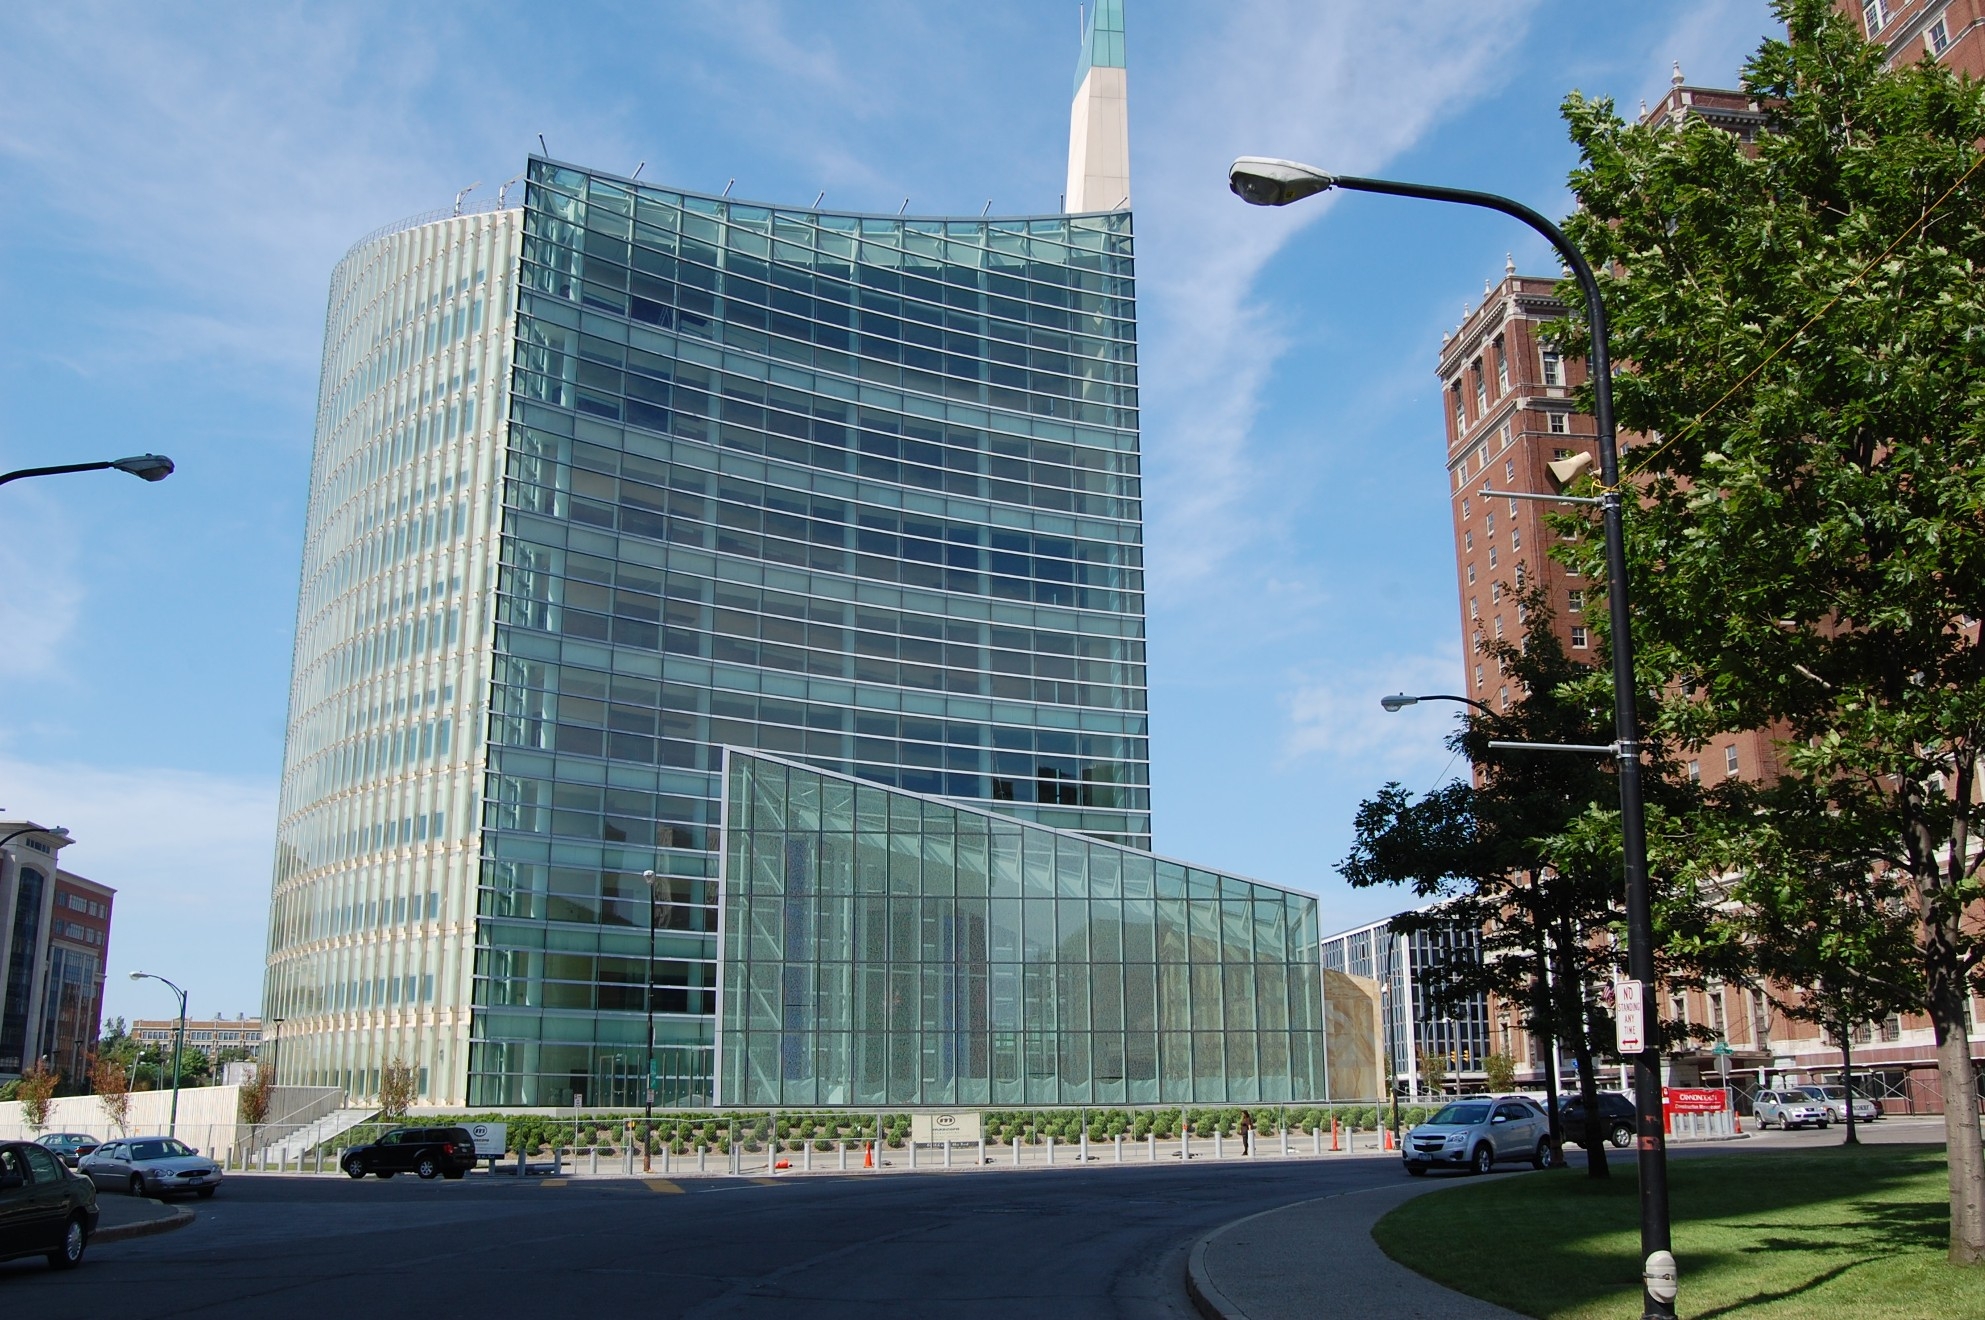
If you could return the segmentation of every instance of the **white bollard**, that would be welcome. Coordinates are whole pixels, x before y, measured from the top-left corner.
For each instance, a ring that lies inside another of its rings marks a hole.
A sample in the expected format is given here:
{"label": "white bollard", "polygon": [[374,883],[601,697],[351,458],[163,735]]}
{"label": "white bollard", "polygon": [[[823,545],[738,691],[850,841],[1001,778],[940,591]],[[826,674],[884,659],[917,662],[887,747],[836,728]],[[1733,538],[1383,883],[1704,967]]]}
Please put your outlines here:
{"label": "white bollard", "polygon": [[1084,1165],[1089,1161],[1088,1147],[1088,1132],[1086,1126],[1081,1130],[1079,1142],[1079,1153],[1078,1163]]}
{"label": "white bollard", "polygon": [[1021,1164],[1021,1139],[1015,1134],[1011,1145],[1013,1166],[1018,1169]]}
{"label": "white bollard", "polygon": [[1123,1164],[1123,1135],[1120,1133],[1114,1135],[1115,1157],[1115,1163],[1119,1165]]}
{"label": "white bollard", "polygon": [[590,1148],[589,1163],[589,1174],[594,1175],[598,1175],[598,1148],[596,1144]]}
{"label": "white bollard", "polygon": [[1223,1134],[1216,1126],[1213,1137],[1213,1159],[1218,1160],[1223,1159]]}
{"label": "white bollard", "polygon": [[917,1167],[917,1144],[913,1138],[907,1143],[908,1157],[908,1168],[914,1171]]}
{"label": "white bollard", "polygon": [[1281,1148],[1281,1155],[1286,1158],[1290,1153],[1288,1132],[1285,1124],[1281,1130],[1280,1142]]}
{"label": "white bollard", "polygon": [[1153,1163],[1157,1162],[1156,1138],[1155,1131],[1149,1131],[1147,1134],[1147,1141],[1149,1156],[1148,1162]]}
{"label": "white bollard", "polygon": [[839,1171],[846,1171],[848,1166],[847,1163],[847,1143],[844,1141],[837,1141],[838,1153],[838,1167]]}
{"label": "white bollard", "polygon": [[811,1173],[812,1169],[813,1144],[812,1140],[804,1140],[803,1145],[803,1152],[802,1171]]}
{"label": "white bollard", "polygon": [[985,1151],[985,1142],[983,1136],[978,1139],[977,1146],[977,1165],[981,1167],[985,1166],[987,1162]]}
{"label": "white bollard", "polygon": [[698,1143],[696,1167],[699,1174],[704,1173],[707,1167],[707,1155],[708,1149],[707,1145]]}
{"label": "white bollard", "polygon": [[1320,1157],[1322,1153],[1321,1140],[1322,1124],[1319,1122],[1313,1126],[1312,1133],[1313,1155]]}
{"label": "white bollard", "polygon": [[1055,1139],[1051,1135],[1046,1138],[1046,1162],[1051,1167],[1054,1163],[1054,1155]]}

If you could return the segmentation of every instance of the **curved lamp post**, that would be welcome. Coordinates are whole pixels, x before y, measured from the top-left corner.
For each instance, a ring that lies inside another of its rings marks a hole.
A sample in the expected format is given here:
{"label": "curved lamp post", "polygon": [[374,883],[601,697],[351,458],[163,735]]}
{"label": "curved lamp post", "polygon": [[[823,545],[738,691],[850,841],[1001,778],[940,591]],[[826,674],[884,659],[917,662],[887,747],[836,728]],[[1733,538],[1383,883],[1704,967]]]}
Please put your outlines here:
{"label": "curved lamp post", "polygon": [[[1522,203],[1492,193],[1333,174],[1296,162],[1266,157],[1241,157],[1229,169],[1230,190],[1252,205],[1282,206],[1334,188],[1479,207],[1509,215],[1548,239],[1584,292],[1590,330],[1589,363],[1594,402],[1606,558],[1613,671],[1615,743],[1604,750],[1614,754],[1619,780],[1631,981],[1640,983],[1642,1003],[1652,1002],[1655,977],[1628,592],[1605,305],[1589,263],[1556,224]],[[1658,1051],[1648,1047],[1635,1055],[1644,1320],[1668,1320],[1675,1315],[1676,1269],[1671,1247]]]}
{"label": "curved lamp post", "polygon": [[176,1115],[180,1084],[180,1065],[186,1026],[187,992],[182,988],[165,977],[142,971],[134,971],[130,975],[131,980],[152,979],[168,986],[179,998],[179,1012],[172,1059],[173,1082],[168,1135],[176,1137]]}
{"label": "curved lamp post", "polygon": [[0,485],[24,478],[113,469],[127,472],[148,482],[157,482],[171,475],[175,469],[173,461],[166,456],[147,453],[115,460],[22,469],[0,474]]}
{"label": "curved lamp post", "polygon": [[1381,698],[1381,705],[1388,713],[1396,713],[1403,708],[1425,701],[1446,701],[1460,703],[1474,707],[1486,714],[1494,713],[1488,705],[1480,701],[1462,696],[1443,694],[1409,695],[1401,692]]}

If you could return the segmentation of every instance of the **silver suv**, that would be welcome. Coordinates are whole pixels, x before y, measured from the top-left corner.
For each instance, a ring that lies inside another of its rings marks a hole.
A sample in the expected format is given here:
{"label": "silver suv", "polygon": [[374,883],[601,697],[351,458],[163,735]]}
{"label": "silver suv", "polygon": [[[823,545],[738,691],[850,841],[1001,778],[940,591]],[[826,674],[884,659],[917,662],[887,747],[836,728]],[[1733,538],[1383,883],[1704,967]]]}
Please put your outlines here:
{"label": "silver suv", "polygon": [[1408,1175],[1423,1176],[1431,1167],[1458,1167],[1477,1174],[1489,1172],[1497,1161],[1523,1160],[1542,1170],[1557,1161],[1557,1152],[1550,1140],[1547,1115],[1532,1101],[1522,1096],[1466,1098],[1446,1105],[1427,1122],[1413,1128],[1401,1144],[1401,1158]]}
{"label": "silver suv", "polygon": [[1759,1091],[1753,1099],[1753,1112],[1760,1128],[1769,1128],[1775,1124],[1787,1130],[1805,1126],[1826,1129],[1831,1116],[1826,1105],[1796,1088]]}
{"label": "silver suv", "polygon": [[[1847,1090],[1837,1085],[1801,1085],[1797,1090],[1826,1109],[1831,1120],[1844,1124],[1847,1120]],[[1881,1107],[1857,1089],[1852,1097],[1853,1115],[1857,1121],[1873,1121],[1881,1116]]]}

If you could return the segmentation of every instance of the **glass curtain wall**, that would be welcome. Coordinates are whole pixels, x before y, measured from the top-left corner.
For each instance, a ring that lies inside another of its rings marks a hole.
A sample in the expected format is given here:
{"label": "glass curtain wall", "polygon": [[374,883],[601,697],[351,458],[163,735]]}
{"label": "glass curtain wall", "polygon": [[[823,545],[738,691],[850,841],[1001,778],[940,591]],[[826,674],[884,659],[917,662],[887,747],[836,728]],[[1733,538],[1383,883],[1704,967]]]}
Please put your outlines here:
{"label": "glass curtain wall", "polygon": [[[524,222],[489,748],[471,1094],[476,1104],[630,1103],[645,1091],[646,1008],[657,1014],[659,1102],[708,1103],[713,1095],[721,746],[760,748],[889,785],[955,798],[1138,847],[1150,842],[1133,280],[1129,215],[953,220],[848,215],[695,196],[533,159]],[[649,870],[656,872],[656,979],[647,984]]]}
{"label": "glass curtain wall", "polygon": [[492,582],[520,213],[513,209],[417,219],[360,241],[332,274],[308,508],[269,930],[264,1019],[283,1018],[284,1079],[376,1095],[381,1068],[395,1060],[414,1066],[424,1099],[459,1103],[464,1097],[482,761],[481,722],[489,675],[489,586]]}
{"label": "glass curtain wall", "polygon": [[892,1106],[1273,1103],[1327,1096],[1316,899],[1058,830],[733,750],[727,775],[723,957],[723,1102],[751,1106],[874,1105]]}

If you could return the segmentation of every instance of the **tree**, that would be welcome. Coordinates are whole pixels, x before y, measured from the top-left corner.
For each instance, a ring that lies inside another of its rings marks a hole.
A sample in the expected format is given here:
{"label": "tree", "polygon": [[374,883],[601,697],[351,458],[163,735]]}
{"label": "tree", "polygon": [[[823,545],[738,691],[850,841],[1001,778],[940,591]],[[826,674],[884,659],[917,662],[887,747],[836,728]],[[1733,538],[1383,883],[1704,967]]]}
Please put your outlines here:
{"label": "tree", "polygon": [[128,1134],[129,1100],[129,1076],[126,1063],[116,1057],[100,1054],[91,1063],[90,1081],[106,1119],[119,1134]]}
{"label": "tree", "polygon": [[45,1129],[48,1122],[51,1100],[61,1080],[59,1074],[49,1067],[46,1060],[37,1060],[22,1073],[16,1095],[21,1107],[23,1120],[30,1133],[38,1133]]}
{"label": "tree", "polygon": [[417,1074],[412,1064],[396,1057],[382,1067],[379,1097],[382,1110],[390,1119],[404,1117],[417,1095]]}
{"label": "tree", "polygon": [[1437,1097],[1446,1091],[1448,1083],[1447,1059],[1438,1050],[1428,1050],[1419,1053],[1418,1064],[1421,1087],[1428,1095]]}
{"label": "tree", "polygon": [[[1954,1263],[1985,1262],[1985,1155],[1977,1122],[1979,1085],[1968,1056],[1967,1001],[1980,976],[1981,933],[1965,916],[1985,896],[1973,843],[1979,754],[1985,750],[1985,517],[1985,169],[1985,88],[1928,62],[1888,72],[1884,53],[1825,0],[1776,0],[1789,38],[1763,42],[1743,78],[1769,120],[1750,145],[1705,124],[1627,126],[1608,102],[1569,97],[1564,110],[1582,160],[1571,181],[1581,209],[1567,227],[1599,271],[1611,321],[1619,422],[1651,438],[1622,461],[1635,490],[1626,525],[1642,690],[1687,692],[1656,710],[1653,728],[1688,744],[1728,730],[1778,730],[1786,771],[1826,795],[1830,811],[1880,827],[1884,880],[1899,886],[1915,924],[1913,957],[1935,1033],[1945,1105]],[[1577,292],[1567,289],[1574,311],[1563,338],[1584,333]]]}
{"label": "tree", "polygon": [[258,1068],[250,1082],[238,1090],[238,1115],[241,1122],[254,1126],[266,1123],[271,1105],[273,1089],[271,1076],[266,1069]]}
{"label": "tree", "polygon": [[[1473,715],[1449,743],[1477,766],[1476,782],[1449,784],[1416,800],[1392,783],[1357,810],[1353,850],[1339,869],[1351,885],[1406,884],[1420,897],[1440,900],[1438,908],[1396,916],[1392,928],[1403,932],[1455,922],[1480,930],[1480,957],[1449,959],[1428,970],[1426,988],[1436,1003],[1451,1006],[1477,994],[1493,994],[1524,1010],[1526,1028],[1542,1038],[1547,1059],[1555,1060],[1560,1041],[1573,1048],[1587,1112],[1598,1112],[1596,1060],[1615,1046],[1612,1019],[1599,994],[1617,971],[1623,886],[1615,775],[1604,757],[1491,750],[1490,740],[1593,745],[1609,741],[1604,672],[1572,660],[1550,628],[1551,613],[1539,587],[1522,596],[1522,643],[1486,643],[1480,649],[1500,667],[1518,697],[1502,712]],[[1603,1134],[1587,1125],[1588,1176],[1610,1176]],[[1561,1133],[1554,1077],[1547,1085],[1553,1140]]]}
{"label": "tree", "polygon": [[1843,1056],[1843,1087],[1847,1093],[1844,1144],[1859,1144],[1853,1107],[1852,1042],[1857,1027],[1918,1006],[1924,995],[1914,956],[1914,922],[1897,876],[1878,865],[1882,839],[1865,837],[1866,819],[1834,813],[1825,793],[1806,780],[1790,778],[1764,785],[1731,780],[1718,787],[1676,865],[1679,870],[1694,868],[1710,883],[1722,882],[1729,900],[1718,919],[1719,937],[1742,949],[1740,956],[1779,989],[1768,991],[1775,1006],[1791,1018],[1816,1023],[1835,1037]]}
{"label": "tree", "polygon": [[1514,1056],[1497,1050],[1483,1058],[1486,1083],[1490,1091],[1498,1093],[1510,1091],[1515,1087],[1516,1067]]}

